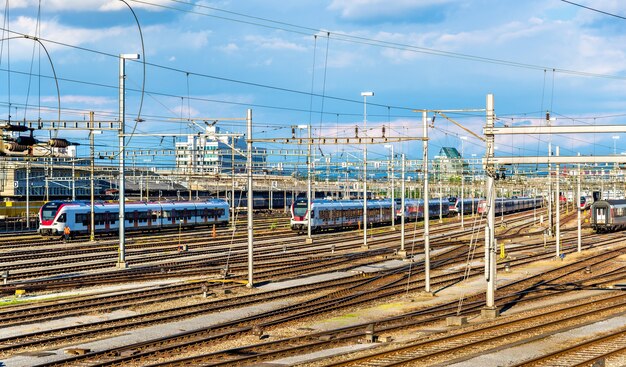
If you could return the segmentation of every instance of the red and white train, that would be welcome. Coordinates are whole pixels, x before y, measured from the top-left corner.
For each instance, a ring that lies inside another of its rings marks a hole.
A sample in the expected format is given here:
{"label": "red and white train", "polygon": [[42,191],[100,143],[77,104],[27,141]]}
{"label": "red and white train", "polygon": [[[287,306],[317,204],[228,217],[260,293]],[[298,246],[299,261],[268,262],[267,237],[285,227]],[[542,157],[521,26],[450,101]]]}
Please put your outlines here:
{"label": "red and white train", "polygon": [[[312,232],[318,232],[324,230],[334,229],[353,228],[362,225],[363,215],[363,200],[328,200],[316,199],[311,201],[311,209],[312,215],[311,228]],[[391,223],[394,210],[393,202],[387,198],[382,200],[368,200],[367,205],[368,225],[378,225]],[[291,205],[291,219],[290,221],[291,229],[300,233],[305,233],[308,225],[309,215],[307,208],[307,201],[303,199],[299,199]]]}
{"label": "red and white train", "polygon": [[[229,221],[229,206],[226,201],[218,199],[199,202],[144,202],[126,203],[124,216],[125,224],[125,229],[129,231],[138,230],[148,231],[181,226],[187,227],[207,225],[227,225]],[[39,227],[38,232],[44,237],[59,237],[63,235],[65,227],[69,227],[71,235],[91,233],[91,206],[89,201],[51,201],[41,207],[39,213]],[[117,233],[119,229],[119,204],[96,202],[94,206],[94,225],[95,233]]]}

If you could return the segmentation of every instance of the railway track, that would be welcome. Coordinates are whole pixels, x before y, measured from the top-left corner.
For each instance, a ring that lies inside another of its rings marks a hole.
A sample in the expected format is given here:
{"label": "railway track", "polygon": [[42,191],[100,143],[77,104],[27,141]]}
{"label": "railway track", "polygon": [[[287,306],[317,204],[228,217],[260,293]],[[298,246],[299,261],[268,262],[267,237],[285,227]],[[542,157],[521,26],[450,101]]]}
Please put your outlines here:
{"label": "railway track", "polygon": [[[548,312],[541,310],[537,310],[524,317],[512,317],[494,322],[483,322],[475,327],[464,328],[457,332],[453,331],[445,335],[427,340],[412,343],[393,349],[341,362],[326,364],[326,366],[365,366],[372,367],[403,366],[427,366],[446,361],[450,363],[450,356],[455,356],[458,360],[461,354],[474,355],[506,346],[532,340],[586,325],[626,312],[626,295],[618,294],[613,296],[591,301],[587,301]],[[548,366],[556,366],[553,359]],[[575,357],[568,362],[576,362]],[[570,367],[575,364],[565,364]]]}
{"label": "railway track", "polygon": [[[216,330],[214,327],[210,331],[205,331],[203,339],[205,338],[203,343],[207,343],[211,341],[211,340],[215,341],[218,334],[221,338],[225,337],[223,329]],[[241,325],[238,323],[233,332],[237,335],[248,334],[251,332],[251,328],[245,328],[241,329]],[[397,287],[397,284],[390,284],[383,287],[379,287],[380,289],[376,295],[376,297],[386,296],[390,295],[380,291],[383,290],[387,291],[390,288]],[[363,331],[361,330],[364,326],[360,326],[355,328],[350,332],[354,333],[351,339],[354,340],[354,338],[363,337]],[[396,326],[386,326],[390,330],[394,328],[402,328],[407,327],[411,324],[407,324],[406,320],[403,322],[398,322],[398,320],[394,320],[396,321]],[[478,301],[474,301],[467,304],[472,306],[474,310],[479,306],[475,303],[481,303]],[[556,273],[551,275],[551,280],[557,279],[564,276],[563,274],[559,274],[557,278]],[[536,287],[537,279],[533,279],[526,281],[533,285],[533,287]],[[129,356],[130,360],[124,360],[120,361],[119,358],[116,363],[120,363],[124,364],[132,360]],[[450,305],[445,314],[449,315],[453,312]],[[129,347],[133,350],[138,351],[140,347],[136,345]],[[164,340],[162,340],[152,342],[163,346]],[[450,284],[451,278],[446,280],[447,283],[441,284],[439,286],[447,286],[443,284]],[[336,336],[330,338],[330,340],[338,341],[340,339]],[[316,337],[315,335],[311,337],[316,340],[317,343],[319,343],[319,338],[320,336]],[[195,344],[202,343],[198,339],[194,339],[195,341],[191,344]],[[180,348],[180,343],[176,342],[171,342],[175,345],[177,345],[176,348]],[[324,311],[328,311],[328,305],[325,304],[323,307]],[[417,323],[424,322],[424,315],[426,315],[421,313],[422,319]],[[346,330],[338,331],[338,334],[346,333],[349,334]],[[144,352],[138,352],[135,354],[135,358],[138,358],[138,355]],[[512,296],[514,299],[519,298],[519,294],[515,294],[517,295]],[[376,329],[378,329],[385,324],[376,325]],[[595,264],[602,259],[594,259],[594,264]],[[568,270],[573,272],[580,271],[580,269],[570,270],[572,269]],[[249,322],[253,322],[258,325],[259,321],[255,321],[249,320]],[[353,304],[347,303],[342,307],[346,307],[349,305],[355,305]],[[345,302],[352,301],[352,297],[349,299],[343,301]],[[183,335],[182,338],[189,338],[189,335]],[[124,354],[126,353],[119,351],[114,353],[115,354],[121,353]],[[302,317],[302,313],[297,316],[294,316],[299,318]],[[306,314],[310,315],[312,311],[308,311]],[[207,333],[212,333],[211,336],[207,336],[206,332]],[[562,269],[560,271],[567,273],[567,271]],[[305,346],[304,349],[312,347],[310,346]],[[265,327],[269,326],[266,322],[264,325]],[[458,275],[456,279],[452,281],[458,281]],[[413,324],[418,321],[412,320]],[[146,353],[152,354],[155,352],[147,352]],[[108,365],[106,364],[94,364],[97,365]],[[430,309],[431,314],[434,310]],[[338,297],[334,297],[336,301]],[[408,316],[409,320],[412,316]],[[307,336],[308,339],[312,336]],[[612,255],[617,256],[616,253]],[[192,363],[188,361],[185,363]],[[86,356],[81,358],[87,358]],[[251,362],[249,359],[247,362]],[[96,358],[101,358],[99,357],[93,357]],[[606,256],[611,256],[610,254]],[[547,274],[543,276],[548,276]],[[413,315],[414,317],[418,315]],[[326,338],[325,336],[321,338]],[[570,266],[574,266],[573,264]],[[554,271],[557,272],[557,270]],[[502,299],[499,300],[502,301]],[[233,334],[227,334],[232,335]],[[548,281],[543,281],[546,282]],[[355,303],[358,304],[360,303]],[[439,311],[442,312],[444,311]],[[221,358],[224,356],[220,357]]]}
{"label": "railway track", "polygon": [[510,367],[520,367],[524,366],[531,367],[536,367],[543,366],[550,367],[557,366],[572,367],[595,366],[602,365],[605,361],[609,361],[613,357],[626,355],[626,326],[616,330],[594,338],[576,344],[542,356],[513,365]]}
{"label": "railway track", "polygon": [[[1,234],[0,239],[2,239],[0,246],[0,250],[20,249],[26,246],[32,246],[36,247],[49,245],[50,241],[42,238],[42,236],[35,232],[21,233]],[[262,230],[267,230],[273,227],[287,227],[289,222],[289,217],[282,215],[278,215],[274,217],[269,218],[265,217],[255,217],[255,228]],[[138,240],[154,238],[154,232],[135,232],[131,230],[126,232],[126,237]],[[178,236],[179,228],[164,228],[157,232],[163,235],[169,235],[173,237]],[[96,240],[101,241],[109,241],[113,242],[112,238],[116,237],[116,234],[96,234]],[[213,227],[206,227],[200,226],[198,227],[182,227],[187,231],[189,230],[206,232],[207,228],[211,229]],[[79,243],[89,237],[87,236],[80,236],[67,242],[68,244]],[[217,227],[217,232],[221,234],[228,234],[232,232],[231,228]],[[237,220],[234,227],[245,228],[247,225],[247,220]],[[51,241],[59,243],[62,242],[60,237]]]}
{"label": "railway track", "polygon": [[[136,279],[157,279],[164,276],[193,276],[205,273],[214,274],[219,273],[226,264],[233,259],[228,256],[218,254],[236,254],[245,248],[246,244],[235,244],[228,240],[213,240],[206,242],[205,238],[199,238],[196,242],[187,240],[190,251],[181,253],[169,250],[170,245],[159,245],[142,249],[133,249],[136,244],[131,242],[128,257],[134,267],[121,272],[117,270],[101,272],[103,269],[114,268],[117,250],[107,246],[95,249],[86,246],[86,251],[98,250],[107,252],[98,256],[80,256],[76,258],[66,257],[41,263],[27,264],[23,262],[19,264],[20,270],[10,271],[10,285],[0,286],[0,292],[11,293],[17,289],[38,290],[111,283],[125,281],[130,277]],[[336,243],[340,240],[336,235],[318,237],[315,246],[300,243],[292,244],[292,237],[275,239],[271,245],[263,244],[271,241],[271,235],[260,236],[255,252],[262,256],[273,251],[285,253],[288,246],[290,251],[299,251],[301,255],[308,254],[312,256],[326,255],[329,251],[352,251],[360,248],[360,244],[353,242]],[[437,233],[448,233],[448,239],[453,239],[448,228],[454,224],[439,227],[432,231],[433,246],[437,243]],[[391,240],[392,235],[382,233],[377,236],[384,241]],[[456,232],[456,239],[470,233],[470,229]],[[413,229],[410,245],[416,241],[417,229]],[[85,273],[95,269],[102,269],[99,274]],[[68,277],[58,277],[58,275],[71,273],[75,275]],[[347,239],[351,238],[352,233],[341,233]],[[414,250],[409,250],[410,255],[415,255]],[[36,268],[29,271],[29,266]]]}

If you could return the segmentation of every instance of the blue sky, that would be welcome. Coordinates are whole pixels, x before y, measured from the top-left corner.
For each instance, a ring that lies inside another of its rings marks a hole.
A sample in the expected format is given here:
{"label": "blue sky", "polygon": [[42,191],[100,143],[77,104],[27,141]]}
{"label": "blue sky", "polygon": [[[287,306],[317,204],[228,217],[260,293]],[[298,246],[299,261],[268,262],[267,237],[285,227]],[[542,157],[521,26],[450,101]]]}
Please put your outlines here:
{"label": "blue sky", "polygon": [[[247,1],[126,0],[136,13],[144,35],[145,56],[141,50],[140,35],[132,13],[120,0],[7,0],[2,2],[4,39],[22,34],[39,35],[50,54],[59,82],[63,120],[86,119],[86,111],[95,110],[97,120],[117,119],[118,53],[141,53],[148,64],[142,118],[136,133],[168,134],[195,131],[175,119],[229,118],[246,116],[246,109],[252,107],[255,137],[291,137],[290,126],[312,123],[314,136],[353,136],[355,126],[364,124],[362,91],[375,91],[375,96],[367,98],[369,134],[378,136],[384,124],[390,136],[421,136],[421,116],[411,109],[484,109],[486,93],[494,93],[498,123],[516,126],[542,123],[547,109],[559,124],[619,124],[626,118],[626,20],[598,13],[558,0],[351,0]],[[29,39],[2,41],[0,80],[0,119],[56,119],[57,96],[51,68],[44,52]],[[561,147],[561,155],[613,154],[611,133],[580,136],[553,136],[552,143]],[[548,136],[527,136],[514,138],[498,137],[497,155],[546,155]],[[443,146],[461,146],[459,137],[469,135],[440,117],[431,131],[431,157]],[[137,117],[142,80],[142,63],[127,62],[127,103],[128,121]],[[619,0],[581,0],[577,3],[626,17],[626,3]],[[483,131],[484,112],[449,114],[452,118],[479,134]],[[128,148],[172,148],[172,138],[132,138]],[[415,159],[421,156],[421,142],[397,144],[395,150]],[[465,155],[484,155],[484,144],[470,136],[464,147]],[[358,155],[360,146],[324,146],[320,149],[336,156],[346,150]],[[99,138],[99,150],[115,149],[115,135],[108,133]],[[223,121],[218,124],[228,131],[245,132],[243,122]],[[87,145],[87,133],[59,133],[63,136]],[[384,158],[386,151],[382,146],[370,147],[371,159]],[[617,153],[626,151],[624,135],[616,146]],[[81,154],[87,154],[87,147],[81,145]]]}

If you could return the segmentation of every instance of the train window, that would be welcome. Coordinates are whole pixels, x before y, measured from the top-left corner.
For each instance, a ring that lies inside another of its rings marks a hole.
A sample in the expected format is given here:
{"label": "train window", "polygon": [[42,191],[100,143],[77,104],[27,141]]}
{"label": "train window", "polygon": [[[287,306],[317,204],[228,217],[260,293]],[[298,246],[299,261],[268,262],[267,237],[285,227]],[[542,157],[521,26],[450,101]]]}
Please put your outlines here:
{"label": "train window", "polygon": [[295,217],[296,216],[303,216],[306,214],[307,208],[307,202],[296,202],[293,209]]}
{"label": "train window", "polygon": [[42,219],[45,220],[53,220],[55,215],[56,215],[58,208],[57,204],[55,203],[48,203],[43,206],[42,211]]}
{"label": "train window", "polygon": [[61,223],[65,223],[66,221],[66,213],[61,214],[58,218],[57,221],[57,222]]}
{"label": "train window", "polygon": [[79,224],[79,223],[85,226],[88,226],[90,221],[90,216],[89,214],[85,214],[79,213],[81,214],[76,214],[75,219],[76,217],[76,223]]}

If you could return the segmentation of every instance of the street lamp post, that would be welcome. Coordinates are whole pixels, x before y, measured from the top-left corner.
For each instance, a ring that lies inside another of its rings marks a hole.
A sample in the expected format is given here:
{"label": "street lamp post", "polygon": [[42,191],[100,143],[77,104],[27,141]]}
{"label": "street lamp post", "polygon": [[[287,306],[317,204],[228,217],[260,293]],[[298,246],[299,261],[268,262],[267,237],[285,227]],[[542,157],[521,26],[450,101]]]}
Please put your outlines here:
{"label": "street lamp post", "polygon": [[392,224],[392,230],[395,230],[395,211],[394,209],[395,205],[395,201],[394,168],[394,146],[390,144],[384,146],[387,148],[391,150],[390,168],[391,182],[391,192],[392,210],[392,214],[391,218]]}
{"label": "street lamp post", "polygon": [[403,258],[406,258],[405,241],[405,181],[405,172],[406,170],[405,155],[406,154],[402,153],[401,158],[401,208],[400,212],[401,228],[401,247],[398,255]]}
{"label": "street lamp post", "polygon": [[311,171],[312,161],[311,150],[312,146],[311,144],[312,134],[310,122],[307,126],[307,134],[308,138],[307,147],[307,212],[308,216],[307,225],[307,237],[305,241],[307,244],[311,244],[313,242],[311,237],[312,231],[312,211],[311,213],[312,205],[312,186]]}
{"label": "street lamp post", "polygon": [[475,203],[474,205],[475,199],[475,191],[476,193],[475,186],[475,176],[474,165],[476,162],[475,160],[476,154],[473,153],[471,156],[472,156],[472,161],[470,169],[471,169],[472,179],[471,189],[472,191],[471,195],[472,203],[472,217],[474,217],[475,213]]}
{"label": "street lamp post", "polygon": [[26,228],[30,230],[30,161],[31,157],[28,157],[28,158],[26,162]]}
{"label": "street lamp post", "polygon": [[90,178],[90,241],[94,242],[95,238],[95,223],[94,200],[94,175],[95,165],[94,158],[95,160],[94,143],[94,135],[102,132],[93,130],[94,114],[93,110],[90,113]]}
{"label": "street lamp post", "polygon": [[[364,237],[363,246],[367,248],[367,228],[368,224],[367,217],[367,139],[365,138],[365,143],[363,151],[363,178],[364,182],[363,187],[363,229]],[[374,92],[368,91],[370,92],[362,92],[360,96],[363,96],[364,102],[364,131],[363,133],[366,138],[367,130],[367,125],[366,127],[367,119],[367,97],[371,97],[374,96]]]}
{"label": "street lamp post", "polygon": [[465,182],[464,173],[464,141],[467,140],[467,136],[462,136],[460,137],[461,141],[461,189],[460,206],[461,228],[464,228],[464,180]]}
{"label": "street lamp post", "polygon": [[424,139],[423,142],[423,181],[424,179],[423,188],[423,197],[424,207],[423,211],[424,219],[424,227],[423,231],[424,241],[424,254],[425,258],[424,262],[425,272],[425,293],[431,293],[430,270],[430,254],[429,219],[430,203],[429,204],[428,172],[428,133],[427,112],[422,110],[423,134]]}
{"label": "street lamp post", "polygon": [[[621,137],[618,135],[614,135],[612,136],[613,142],[613,155],[617,155],[616,150],[616,144],[617,140]],[[613,180],[613,193],[614,199],[617,199],[616,184],[617,177],[616,179],[616,176]],[[618,170],[617,169],[617,163],[614,163],[614,171]]]}
{"label": "street lamp post", "polygon": [[119,185],[118,189],[119,195],[119,254],[117,265],[118,268],[127,268],[125,257],[125,170],[125,59],[136,60],[140,58],[139,54],[119,54],[120,61],[119,66],[119,118],[120,122],[119,141]]}

